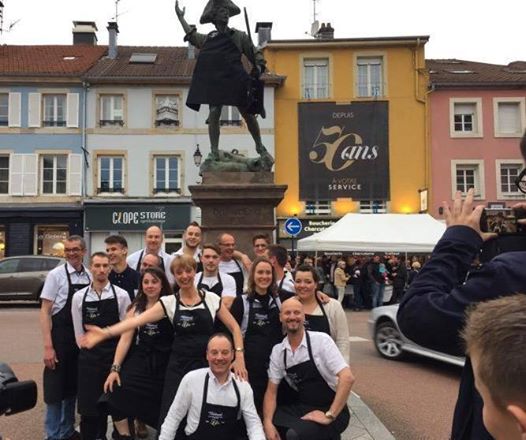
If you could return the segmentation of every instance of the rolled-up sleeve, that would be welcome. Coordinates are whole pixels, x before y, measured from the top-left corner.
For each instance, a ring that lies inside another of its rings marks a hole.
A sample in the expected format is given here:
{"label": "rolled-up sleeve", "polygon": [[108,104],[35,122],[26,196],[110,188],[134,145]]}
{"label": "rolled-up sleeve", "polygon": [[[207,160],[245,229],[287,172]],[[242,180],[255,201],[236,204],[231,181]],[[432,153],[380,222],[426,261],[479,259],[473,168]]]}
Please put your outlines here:
{"label": "rolled-up sleeve", "polygon": [[274,346],[270,358],[268,373],[269,380],[273,383],[277,385],[281,382],[285,375],[285,370],[282,358],[283,349],[281,344]]}

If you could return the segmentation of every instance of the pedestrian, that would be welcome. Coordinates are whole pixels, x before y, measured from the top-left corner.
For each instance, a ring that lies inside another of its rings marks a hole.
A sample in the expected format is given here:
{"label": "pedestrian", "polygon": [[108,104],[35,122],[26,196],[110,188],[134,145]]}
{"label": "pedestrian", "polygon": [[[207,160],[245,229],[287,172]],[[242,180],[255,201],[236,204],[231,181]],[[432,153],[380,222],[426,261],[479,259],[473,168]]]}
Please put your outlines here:
{"label": "pedestrian", "polygon": [[414,279],[419,272],[421,268],[421,264],[417,261],[414,261],[411,265],[411,269],[409,273],[408,274],[408,279],[407,283],[409,287],[412,283]]}
{"label": "pedestrian", "polygon": [[81,438],[75,430],[75,404],[77,392],[77,377],[78,347],[76,342],[71,312],[72,299],[75,292],[91,284],[91,275],[83,264],[86,248],[84,239],[76,234],[65,239],[64,248],[66,263],[58,266],[49,272],[44,283],[40,297],[41,301],[40,323],[44,344],[44,366],[43,381],[44,401],[46,405],[45,418],[45,434],[47,440],[75,440]]}
{"label": "pedestrian", "polygon": [[128,251],[128,244],[125,238],[120,235],[111,235],[105,238],[106,252],[109,258],[111,269],[109,276],[109,281],[113,284],[127,291],[131,302],[134,298],[139,286],[140,273],[129,266],[126,259]]}
{"label": "pedestrian", "polygon": [[[371,303],[372,309],[383,305],[383,296],[385,288],[386,277],[385,266],[384,264],[380,262],[380,255],[374,255],[373,258],[367,267],[367,276],[368,284],[370,289],[371,297]],[[383,265],[383,271],[381,270]]]}
{"label": "pedestrian", "polygon": [[344,359],[348,360],[350,351],[349,332],[348,324],[346,316],[341,304],[338,300],[331,298],[326,303],[322,303],[319,298],[316,290],[318,281],[316,271],[310,266],[302,265],[297,268],[295,275],[295,285],[297,297],[303,305],[303,309],[305,316],[304,324],[306,330],[321,332],[328,334],[334,340]]}
{"label": "pedestrian", "polygon": [[199,440],[238,440],[245,439],[248,435],[248,440],[265,440],[261,422],[255,409],[252,391],[249,384],[234,377],[230,371],[235,353],[234,346],[229,336],[221,333],[216,333],[210,337],[206,351],[208,367],[195,370],[188,373],[183,377],[179,388],[160,431],[159,440],[172,440],[177,432],[183,428],[188,439]]}
{"label": "pedestrian", "polygon": [[234,300],[231,311],[232,314],[240,326],[244,337],[245,359],[250,384],[253,390],[256,409],[261,413],[264,393],[268,382],[268,376],[267,371],[272,347],[283,339],[282,327],[279,320],[280,300],[277,294],[276,278],[274,270],[269,260],[264,257],[257,257],[254,261],[249,275],[247,292]]}
{"label": "pedestrian", "polygon": [[[270,360],[269,380],[264,399],[264,428],[267,440],[289,439],[302,440],[314,439],[319,440],[327,440],[335,438],[347,428],[350,418],[347,402],[354,380],[351,370],[332,339],[324,333],[304,330],[304,315],[302,303],[294,297],[282,303],[280,318],[287,335],[283,342],[273,348]],[[297,400],[293,403],[277,404],[278,387],[283,378],[297,391]]]}
{"label": "pedestrian", "polygon": [[334,284],[336,288],[337,292],[337,299],[341,304],[345,296],[345,292],[347,281],[351,278],[345,273],[346,266],[346,262],[343,260],[339,260],[336,268],[334,272]]}
{"label": "pedestrian", "polygon": [[[127,309],[131,302],[128,293],[124,290],[110,283],[108,278],[110,271],[109,257],[104,252],[95,252],[90,259],[90,271],[93,277],[92,284],[76,292],[73,296],[71,310],[76,339],[80,343],[89,326],[107,327],[117,323],[125,318]],[[94,440],[105,437],[107,426],[107,415],[100,412],[97,406],[98,401],[102,394],[104,385],[107,375],[111,368],[115,350],[118,339],[107,340],[90,351],[81,347],[78,360],[78,411],[81,416],[80,431],[83,440]]]}
{"label": "pedestrian", "polygon": [[388,276],[392,284],[393,288],[391,299],[390,299],[388,304],[395,304],[399,302],[403,296],[407,282],[408,278],[407,271],[405,265],[405,260],[403,257],[399,258],[398,256],[392,256],[390,260]]}
{"label": "pedestrian", "polygon": [[[155,323],[150,323],[124,333],[119,340],[115,353],[111,370],[104,385],[105,394],[98,405],[106,406],[109,413],[112,417],[120,439],[132,439],[127,418],[137,418],[156,429],[158,423],[164,379],[170,351],[173,341],[173,328],[170,321],[166,317]],[[138,293],[127,313],[126,318],[131,318],[151,309],[162,296],[172,295],[172,291],[165,275],[159,268],[147,268],[142,275]]]}

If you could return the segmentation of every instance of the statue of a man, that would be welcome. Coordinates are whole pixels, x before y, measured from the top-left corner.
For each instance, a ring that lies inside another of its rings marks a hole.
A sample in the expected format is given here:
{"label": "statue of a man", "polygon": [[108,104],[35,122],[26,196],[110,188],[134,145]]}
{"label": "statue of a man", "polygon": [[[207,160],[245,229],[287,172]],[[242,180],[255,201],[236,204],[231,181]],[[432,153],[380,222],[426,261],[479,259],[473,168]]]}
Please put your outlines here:
{"label": "statue of a man", "polygon": [[208,104],[210,111],[207,121],[211,147],[211,158],[215,160],[219,159],[220,116],[223,105],[237,107],[245,122],[255,142],[256,150],[266,164],[272,166],[273,160],[262,143],[259,126],[255,113],[249,106],[248,91],[251,79],[240,60],[243,53],[251,62],[253,67],[251,74],[258,78],[265,70],[266,63],[260,50],[253,45],[249,36],[244,32],[228,27],[229,18],[240,13],[240,9],[230,0],[209,0],[200,19],[200,24],[211,23],[215,24],[216,30],[206,35],[198,33],[195,27],[188,24],[184,17],[186,8],[180,9],[178,0],[176,0],[175,9],[178,18],[186,34],[184,40],[200,49],[193,75],[186,105],[197,112],[202,104]]}

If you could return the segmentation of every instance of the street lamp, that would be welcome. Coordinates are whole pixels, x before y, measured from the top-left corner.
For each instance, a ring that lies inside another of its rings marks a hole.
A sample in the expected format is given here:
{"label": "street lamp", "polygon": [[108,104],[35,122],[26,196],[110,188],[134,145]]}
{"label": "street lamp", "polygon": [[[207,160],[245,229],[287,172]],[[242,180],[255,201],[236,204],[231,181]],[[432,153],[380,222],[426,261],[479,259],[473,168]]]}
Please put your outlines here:
{"label": "street lamp", "polygon": [[202,155],[199,148],[199,144],[196,144],[196,149],[193,155],[194,163],[196,167],[200,167],[202,159]]}

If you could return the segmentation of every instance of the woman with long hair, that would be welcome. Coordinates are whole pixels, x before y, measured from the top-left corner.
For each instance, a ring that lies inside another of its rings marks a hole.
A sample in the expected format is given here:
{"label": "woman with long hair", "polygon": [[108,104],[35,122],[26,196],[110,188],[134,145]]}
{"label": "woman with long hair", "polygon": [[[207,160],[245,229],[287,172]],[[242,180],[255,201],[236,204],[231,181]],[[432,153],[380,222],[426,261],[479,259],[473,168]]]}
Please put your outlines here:
{"label": "woman with long hair", "polygon": [[[147,424],[155,428],[158,422],[161,403],[161,399],[166,369],[173,340],[173,328],[171,323],[166,317],[157,322],[150,323],[123,333],[118,343],[115,353],[112,367],[104,386],[105,393],[99,402],[101,406],[105,405],[113,420],[120,439],[132,438],[129,429],[128,418],[138,417]],[[156,305],[161,297],[173,294],[165,273],[160,268],[148,268],[141,275],[138,292],[134,300],[128,309],[127,318],[131,318],[149,310]]]}
{"label": "woman with long hair", "polygon": [[316,271],[312,266],[302,265],[296,268],[295,277],[295,285],[296,295],[303,304],[305,315],[305,330],[324,332],[330,335],[335,342],[346,361],[349,361],[349,331],[346,316],[341,304],[339,301],[331,298],[328,302],[324,304],[320,301],[316,292],[319,279]]}
{"label": "woman with long hair", "polygon": [[283,339],[282,329],[279,317],[279,313],[281,305],[280,300],[277,295],[276,276],[271,263],[266,257],[257,257],[252,264],[249,275],[247,292],[235,299],[230,311],[238,323],[244,336],[245,358],[250,383],[253,390],[256,409],[261,412],[263,399],[268,380],[267,372],[272,348]]}
{"label": "woman with long hair", "polygon": [[141,314],[122,321],[118,324],[103,329],[96,327],[89,327],[81,342],[81,346],[89,348],[108,338],[116,337],[132,329],[167,318],[171,321],[174,329],[174,336],[165,377],[159,422],[160,427],[173,401],[181,380],[185,374],[196,369],[203,368],[208,365],[205,356],[208,339],[214,331],[214,320],[218,317],[226,326],[233,336],[235,346],[236,356],[233,366],[236,376],[246,380],[247,376],[244,359],[243,337],[239,326],[219,297],[214,293],[196,289],[194,285],[197,264],[191,256],[183,255],[174,258],[171,264],[171,270],[180,289],[175,295],[164,296],[152,307]]}

